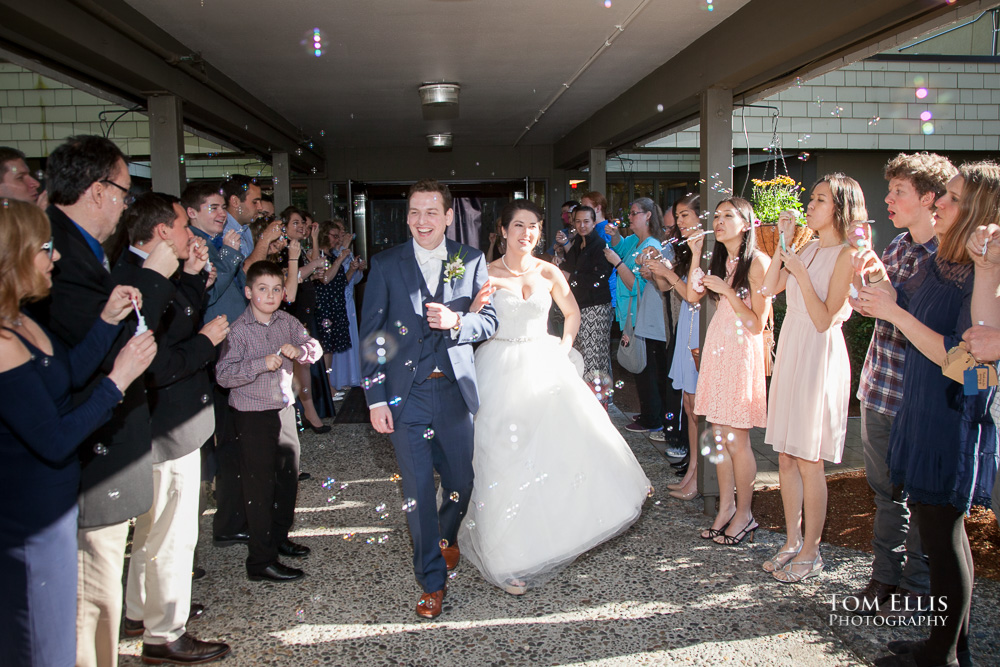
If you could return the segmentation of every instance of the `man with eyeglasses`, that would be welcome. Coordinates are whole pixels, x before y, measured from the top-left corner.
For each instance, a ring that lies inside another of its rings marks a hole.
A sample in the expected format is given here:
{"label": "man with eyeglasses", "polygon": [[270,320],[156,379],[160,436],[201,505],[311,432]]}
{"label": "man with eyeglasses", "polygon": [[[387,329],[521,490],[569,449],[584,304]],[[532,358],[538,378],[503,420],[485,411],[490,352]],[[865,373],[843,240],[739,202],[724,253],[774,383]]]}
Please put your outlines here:
{"label": "man with eyeglasses", "polygon": [[[81,484],[79,500],[78,544],[77,665],[81,667],[113,667],[117,664],[122,595],[122,575],[130,518],[144,514],[152,506],[152,437],[144,380],[140,377],[126,389],[123,399],[108,422],[81,445]],[[50,297],[39,304],[35,312],[41,322],[70,347],[81,342],[117,283],[102,245],[115,233],[120,217],[132,200],[127,159],[113,142],[103,137],[82,135],[70,138],[49,155],[47,170],[50,203],[46,213],[51,221],[54,244],[61,256],[56,265]],[[168,279],[179,267],[179,259],[171,246],[164,244],[149,254],[133,283],[143,295],[142,312],[147,328],[155,330],[174,290]],[[134,335],[139,320],[130,316],[90,385],[94,387],[101,376],[109,371],[118,352]]]}
{"label": "man with eyeglasses", "polygon": [[44,193],[39,192],[40,182],[32,176],[27,165],[24,152],[10,147],[0,146],[0,198],[7,198],[37,204],[43,208],[47,207],[47,198]]}

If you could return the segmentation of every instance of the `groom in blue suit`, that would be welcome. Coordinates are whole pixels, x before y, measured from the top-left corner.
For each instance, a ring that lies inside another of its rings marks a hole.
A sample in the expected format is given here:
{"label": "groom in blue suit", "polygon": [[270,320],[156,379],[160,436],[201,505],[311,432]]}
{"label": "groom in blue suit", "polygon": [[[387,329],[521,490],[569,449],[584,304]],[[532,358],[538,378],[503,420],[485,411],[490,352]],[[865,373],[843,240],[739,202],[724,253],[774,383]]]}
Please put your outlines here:
{"label": "groom in blue suit", "polygon": [[[497,329],[497,316],[488,302],[477,312],[469,312],[474,303],[483,303],[489,293],[487,263],[481,251],[444,238],[447,227],[453,222],[452,198],[447,186],[431,179],[415,183],[409,191],[407,223],[414,240],[379,253],[372,260],[362,308],[361,336],[364,343],[362,370],[371,423],[377,432],[390,434],[402,478],[404,505],[413,542],[415,575],[424,592],[416,607],[417,615],[432,619],[440,614],[448,571],[458,564],[457,532],[468,507],[473,486],[473,416],[480,405],[471,343],[488,339]],[[437,508],[434,470],[441,478],[442,506]]]}

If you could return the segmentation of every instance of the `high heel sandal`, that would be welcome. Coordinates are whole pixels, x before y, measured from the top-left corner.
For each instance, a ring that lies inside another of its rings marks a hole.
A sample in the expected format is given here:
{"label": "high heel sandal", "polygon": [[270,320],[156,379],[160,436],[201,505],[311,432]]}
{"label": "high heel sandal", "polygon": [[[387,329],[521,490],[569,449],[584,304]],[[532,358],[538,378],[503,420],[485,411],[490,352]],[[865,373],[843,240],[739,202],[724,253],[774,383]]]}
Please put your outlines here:
{"label": "high heel sandal", "polygon": [[[726,534],[724,531],[712,541],[718,544],[728,546],[736,546],[743,542],[744,539],[749,538],[749,542],[753,544],[755,532],[759,526],[752,516],[750,520],[740,532],[733,536]],[[718,540],[721,536],[722,540]]]}
{"label": "high heel sandal", "polygon": [[527,589],[527,585],[524,581],[516,579],[508,579],[503,586],[503,590],[509,594],[517,596],[524,595]]}
{"label": "high heel sandal", "polygon": [[710,527],[702,530],[700,534],[701,539],[713,539],[717,536],[724,533],[725,529],[729,526],[736,513],[734,508],[733,514],[730,518],[720,529],[715,529]]}
{"label": "high heel sandal", "polygon": [[[791,560],[786,563],[784,567],[779,570],[774,571],[772,575],[776,579],[784,583],[796,583],[817,575],[821,573],[824,568],[824,564],[819,553],[816,558],[811,561],[805,561],[795,562]],[[804,572],[796,571],[792,569],[797,566],[805,566],[808,565],[809,569]]]}
{"label": "high heel sandal", "polygon": [[[801,551],[801,544],[798,548],[794,549],[781,550],[776,553],[769,559],[763,563],[762,568],[765,572],[774,572],[781,569]],[[788,558],[781,558],[786,555]]]}

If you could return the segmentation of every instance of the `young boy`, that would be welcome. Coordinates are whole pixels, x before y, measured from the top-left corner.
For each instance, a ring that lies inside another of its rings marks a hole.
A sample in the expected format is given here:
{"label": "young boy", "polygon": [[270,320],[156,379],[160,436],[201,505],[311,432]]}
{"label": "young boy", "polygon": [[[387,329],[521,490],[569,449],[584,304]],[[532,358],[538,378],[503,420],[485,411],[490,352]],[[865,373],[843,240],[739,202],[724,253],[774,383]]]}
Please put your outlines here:
{"label": "young boy", "polygon": [[299,447],[294,410],[295,397],[292,388],[292,362],[312,364],[323,354],[318,341],[307,334],[302,323],[279,308],[284,294],[284,277],[281,267],[272,262],[259,261],[247,271],[245,292],[249,305],[233,324],[216,368],[217,382],[231,390],[229,398],[230,418],[226,436],[239,453],[241,479],[250,539],[246,569],[251,581],[289,581],[303,577],[303,570],[284,566],[277,556],[306,557],[311,549],[288,540],[288,532],[293,522],[297,490]]}

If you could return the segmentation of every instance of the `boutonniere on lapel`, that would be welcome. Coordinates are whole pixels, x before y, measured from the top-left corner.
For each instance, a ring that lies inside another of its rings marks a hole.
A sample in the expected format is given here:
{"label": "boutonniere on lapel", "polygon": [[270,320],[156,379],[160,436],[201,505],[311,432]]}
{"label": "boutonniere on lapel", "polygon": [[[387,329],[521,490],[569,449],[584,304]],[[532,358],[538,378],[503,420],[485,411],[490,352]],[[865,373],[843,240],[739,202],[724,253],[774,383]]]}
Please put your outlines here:
{"label": "boutonniere on lapel", "polygon": [[449,258],[444,268],[444,277],[446,281],[451,282],[463,278],[465,274],[465,267],[461,254],[457,252]]}

